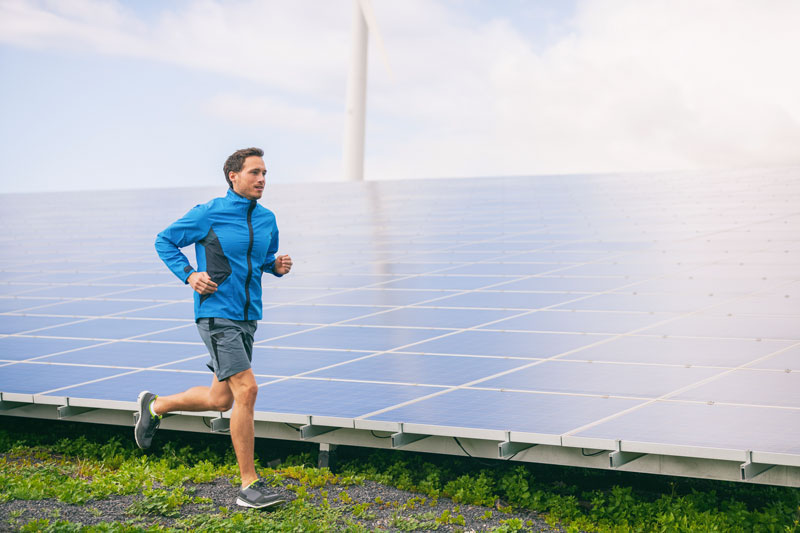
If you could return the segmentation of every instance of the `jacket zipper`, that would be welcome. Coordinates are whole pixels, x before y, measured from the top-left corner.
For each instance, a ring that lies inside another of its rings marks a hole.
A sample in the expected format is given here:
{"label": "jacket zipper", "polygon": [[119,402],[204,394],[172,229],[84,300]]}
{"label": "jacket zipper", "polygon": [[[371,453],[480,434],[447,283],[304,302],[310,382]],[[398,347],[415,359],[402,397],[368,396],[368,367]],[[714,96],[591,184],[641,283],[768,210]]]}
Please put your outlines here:
{"label": "jacket zipper", "polygon": [[250,296],[249,287],[252,276],[252,263],[251,256],[254,240],[254,236],[252,224],[252,213],[256,205],[256,201],[252,200],[249,207],[247,215],[247,221],[249,233],[249,242],[247,254],[247,261],[248,271],[245,283],[246,302],[245,304],[244,319],[246,322],[249,318]]}

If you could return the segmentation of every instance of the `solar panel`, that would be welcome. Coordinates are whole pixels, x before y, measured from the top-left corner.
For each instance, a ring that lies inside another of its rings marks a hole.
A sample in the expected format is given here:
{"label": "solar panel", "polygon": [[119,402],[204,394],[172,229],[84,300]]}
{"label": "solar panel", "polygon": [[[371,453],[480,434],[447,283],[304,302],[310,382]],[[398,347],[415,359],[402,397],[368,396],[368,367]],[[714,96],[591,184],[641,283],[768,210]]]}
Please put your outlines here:
{"label": "solar panel", "polygon": [[[260,386],[255,417],[265,433],[297,439],[282,423],[294,421],[310,429],[302,436],[324,442],[390,447],[375,431],[414,437],[392,441],[419,450],[462,454],[447,439],[466,438],[476,456],[495,456],[513,448],[517,460],[735,479],[768,483],[800,486],[800,193],[796,170],[525,177],[270,186],[263,202],[276,213],[281,231],[281,249],[296,261],[291,276],[264,279],[264,317],[257,332],[252,365]],[[137,393],[146,388],[165,395],[210,382],[206,350],[193,324],[191,290],[169,274],[152,249],[155,234],[191,207],[225,190],[165,190],[0,195],[0,412],[7,415],[54,417],[57,406],[94,408],[76,419],[130,423]],[[177,428],[209,413],[183,413],[164,422]],[[603,464],[596,450],[610,452],[611,463]]]}

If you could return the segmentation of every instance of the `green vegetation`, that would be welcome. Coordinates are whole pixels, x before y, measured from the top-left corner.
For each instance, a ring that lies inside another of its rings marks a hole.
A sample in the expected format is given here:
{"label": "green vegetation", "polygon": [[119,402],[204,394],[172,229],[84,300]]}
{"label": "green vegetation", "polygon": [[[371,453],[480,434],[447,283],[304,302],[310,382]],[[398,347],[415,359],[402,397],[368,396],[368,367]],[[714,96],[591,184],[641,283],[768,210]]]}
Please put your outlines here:
{"label": "green vegetation", "polygon": [[[381,451],[373,451],[366,460],[362,457],[348,461],[340,468],[343,474],[364,476],[368,479],[425,494],[431,498],[447,497],[465,504],[494,506],[502,513],[517,508],[529,509],[547,514],[547,521],[552,525],[560,524],[568,531],[600,531],[604,532],[645,531],[705,532],[710,531],[741,532],[800,532],[800,489],[752,485],[540,465],[526,465],[497,461],[485,468],[475,460]],[[522,530],[526,525],[516,518],[503,521],[504,532]],[[441,517],[439,523],[455,523],[452,517]]]}
{"label": "green vegetation", "polygon": [[[710,531],[800,533],[800,490],[785,488],[557,467],[396,452],[341,448],[336,472],[309,466],[315,463],[314,444],[258,441],[257,456],[263,460],[281,458],[280,468],[259,468],[260,473],[273,484],[292,491],[297,499],[272,513],[216,507],[210,499],[197,497],[192,484],[228,479],[233,489],[240,481],[228,437],[162,432],[155,448],[145,453],[135,447],[129,429],[16,419],[0,432],[0,501],[54,499],[69,504],[84,504],[118,496],[137,495],[126,511],[127,521],[86,526],[61,519],[57,510],[46,518],[26,520],[23,512],[10,512],[0,523],[0,530],[9,527],[22,531],[83,532],[130,532],[202,530],[225,531],[335,531],[362,532],[377,530],[373,522],[380,513],[389,517],[384,525],[398,531],[431,531],[465,526],[464,509],[432,510],[443,497],[462,505],[483,505],[481,524],[491,520],[498,532],[527,531],[533,524],[508,514],[516,510],[532,510],[544,514],[548,522],[571,531],[621,532],[626,531],[702,532]],[[363,484],[367,479],[417,493],[406,501],[357,501],[348,487]],[[102,513],[91,503],[86,510],[95,517]]]}

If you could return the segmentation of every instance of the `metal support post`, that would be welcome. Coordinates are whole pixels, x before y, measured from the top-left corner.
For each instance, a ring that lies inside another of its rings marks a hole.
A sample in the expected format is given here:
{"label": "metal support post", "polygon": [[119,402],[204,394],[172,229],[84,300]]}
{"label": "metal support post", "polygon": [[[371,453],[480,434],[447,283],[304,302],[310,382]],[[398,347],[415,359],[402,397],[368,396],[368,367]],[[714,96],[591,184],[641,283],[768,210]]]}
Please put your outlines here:
{"label": "metal support post", "polygon": [[335,462],[336,452],[338,446],[334,444],[324,443],[320,443],[320,449],[318,457],[318,468],[331,468]]}
{"label": "metal support post", "polygon": [[230,432],[230,418],[225,418],[221,417],[211,419],[210,426],[211,432],[216,433],[226,433]]}

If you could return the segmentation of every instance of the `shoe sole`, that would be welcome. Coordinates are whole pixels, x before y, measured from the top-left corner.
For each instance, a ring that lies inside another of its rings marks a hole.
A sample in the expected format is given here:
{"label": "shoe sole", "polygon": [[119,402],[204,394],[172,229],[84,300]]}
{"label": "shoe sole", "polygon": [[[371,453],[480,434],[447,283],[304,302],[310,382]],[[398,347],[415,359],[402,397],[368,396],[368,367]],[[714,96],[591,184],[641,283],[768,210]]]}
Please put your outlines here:
{"label": "shoe sole", "polygon": [[148,449],[144,446],[139,441],[138,437],[140,425],[143,419],[143,412],[145,407],[142,404],[143,399],[146,394],[149,394],[149,391],[142,391],[137,398],[137,402],[139,406],[138,416],[134,428],[134,433],[135,439],[137,446],[141,449]]}
{"label": "shoe sole", "polygon": [[237,506],[258,509],[262,509],[270,507],[285,502],[285,500],[283,499],[276,500],[260,506],[254,505],[241,499],[237,497],[236,502]]}

